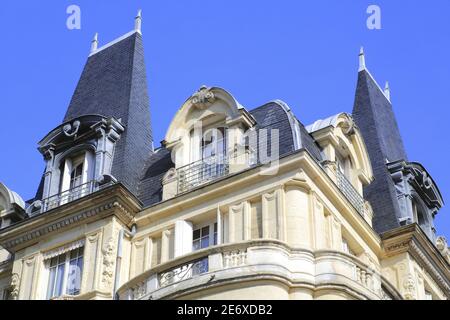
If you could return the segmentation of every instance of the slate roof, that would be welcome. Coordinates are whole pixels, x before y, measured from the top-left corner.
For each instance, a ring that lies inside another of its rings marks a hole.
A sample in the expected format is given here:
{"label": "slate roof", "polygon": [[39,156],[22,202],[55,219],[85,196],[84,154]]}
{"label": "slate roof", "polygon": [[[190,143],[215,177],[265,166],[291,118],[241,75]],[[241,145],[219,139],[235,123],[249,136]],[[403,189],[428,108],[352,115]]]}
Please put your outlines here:
{"label": "slate roof", "polygon": [[[316,144],[305,128],[291,112],[287,105],[280,101],[274,101],[266,104],[249,112],[257,120],[256,130],[265,129],[269,130],[278,128],[280,141],[279,150],[279,156],[283,157],[301,148],[305,148],[311,155],[319,161],[321,157],[320,149]],[[161,148],[149,157],[142,176],[139,191],[139,198],[146,207],[156,204],[162,200],[162,180],[166,172],[174,166],[170,153],[167,149]],[[271,148],[270,143],[267,146],[269,156]],[[296,138],[295,129],[298,133]],[[295,140],[299,140],[297,144]]]}
{"label": "slate roof", "polygon": [[142,37],[139,32],[132,32],[113,44],[109,44],[90,56],[85,66],[63,121],[65,122],[83,115],[95,114],[118,119],[124,124],[126,129],[116,147],[113,161],[112,174],[131,191],[136,194],[141,173],[153,147],[150,119],[149,98]]}
{"label": "slate roof", "polygon": [[353,117],[361,132],[367,147],[373,170],[375,179],[371,184],[364,189],[364,197],[369,200],[374,210],[374,214],[373,225],[375,230],[380,233],[399,227],[400,210],[394,183],[387,169],[386,163],[399,160],[407,160],[407,156],[403,144],[402,140],[391,104],[382,91],[376,82],[367,70],[363,70],[359,72],[353,112]]}

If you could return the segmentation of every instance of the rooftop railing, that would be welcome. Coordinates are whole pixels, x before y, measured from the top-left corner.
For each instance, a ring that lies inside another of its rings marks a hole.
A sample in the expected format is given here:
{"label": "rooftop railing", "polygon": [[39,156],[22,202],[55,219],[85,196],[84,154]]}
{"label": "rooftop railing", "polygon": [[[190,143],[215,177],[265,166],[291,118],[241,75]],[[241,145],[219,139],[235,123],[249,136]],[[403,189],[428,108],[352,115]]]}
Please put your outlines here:
{"label": "rooftop railing", "polygon": [[74,201],[91,194],[113,184],[113,182],[108,183],[100,185],[97,180],[93,180],[86,183],[68,190],[52,196],[48,198],[42,200],[41,209],[41,213],[46,212],[53,209],[63,205]]}
{"label": "rooftop railing", "polygon": [[178,184],[178,193],[182,193],[201,185],[217,179],[221,177],[225,176],[229,174],[229,163],[226,155],[218,155],[209,157],[180,168],[177,170]]}
{"label": "rooftop railing", "polygon": [[360,215],[364,216],[365,208],[365,204],[364,199],[361,195],[354,187],[344,174],[338,170],[337,171],[337,186],[349,201],[356,210],[357,210]]}

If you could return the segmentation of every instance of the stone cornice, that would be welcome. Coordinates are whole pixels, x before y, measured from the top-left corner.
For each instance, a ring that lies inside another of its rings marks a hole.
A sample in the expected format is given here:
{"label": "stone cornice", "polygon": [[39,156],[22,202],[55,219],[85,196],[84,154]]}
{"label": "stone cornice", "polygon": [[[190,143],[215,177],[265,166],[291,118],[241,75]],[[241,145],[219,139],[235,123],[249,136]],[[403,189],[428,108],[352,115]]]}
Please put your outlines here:
{"label": "stone cornice", "polygon": [[427,271],[442,290],[446,296],[450,299],[450,268],[449,264],[427,237],[417,224],[411,224],[382,234],[382,237],[384,252],[387,257],[391,257],[403,253],[408,253],[415,259],[417,263]]}
{"label": "stone cornice", "polygon": [[[137,225],[141,226],[178,212],[180,207],[192,207],[199,203],[204,202],[206,198],[210,198],[220,196],[228,192],[239,189],[246,185],[257,183],[262,180],[272,178],[261,174],[263,169],[262,166],[257,166],[224,177],[216,180],[185,193],[143,209],[136,217]],[[300,149],[281,158],[280,157],[278,177],[289,171],[302,169],[306,176],[314,178],[314,183],[326,193],[330,195],[331,202],[340,202],[339,206],[345,206],[347,220],[358,229],[362,229],[365,236],[365,241],[378,253],[380,249],[380,239],[378,235],[368,223],[353,207],[348,200],[342,193],[325,170],[309,153],[306,149]]]}
{"label": "stone cornice", "polygon": [[54,209],[45,213],[23,221],[4,230],[0,231],[0,245],[10,252],[15,252],[28,246],[33,243],[37,242],[43,237],[48,235],[75,227],[81,224],[90,222],[111,216],[115,216],[124,224],[130,227],[134,222],[134,217],[141,209],[141,204],[122,184],[116,184],[75,201]]}

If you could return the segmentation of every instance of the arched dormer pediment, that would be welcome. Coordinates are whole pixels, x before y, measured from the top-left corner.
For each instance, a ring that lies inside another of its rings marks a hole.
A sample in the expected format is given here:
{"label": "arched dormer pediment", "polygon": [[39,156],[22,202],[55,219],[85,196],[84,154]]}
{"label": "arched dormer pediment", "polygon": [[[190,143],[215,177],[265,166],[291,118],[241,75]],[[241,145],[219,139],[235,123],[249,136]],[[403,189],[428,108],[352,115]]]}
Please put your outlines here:
{"label": "arched dormer pediment", "polygon": [[0,212],[13,210],[17,208],[25,209],[25,203],[23,199],[15,192],[6,187],[3,183],[0,183]]}
{"label": "arched dormer pediment", "polygon": [[347,157],[351,160],[353,167],[358,172],[358,176],[362,183],[368,185],[373,179],[373,172],[368,152],[362,136],[351,115],[345,113],[341,113],[326,119],[317,121],[313,124],[307,127],[307,129],[313,136],[317,143],[323,147],[331,144],[336,152]]}
{"label": "arched dormer pediment", "polygon": [[[436,212],[443,207],[444,201],[440,191],[437,185],[429,173],[420,163],[414,162],[408,162],[402,160],[386,164],[392,176],[397,178],[407,177],[407,182],[414,190],[416,194],[427,206],[429,208]],[[396,173],[401,173],[401,175],[396,175]]]}
{"label": "arched dormer pediment", "polygon": [[200,123],[206,125],[217,121],[221,121],[225,124],[229,124],[237,122],[242,122],[244,126],[250,127],[254,126],[255,122],[254,118],[249,113],[230,93],[223,89],[218,87],[210,87],[202,86],[199,90],[186,100],[173,119],[166,134],[164,142],[168,147],[180,140],[184,136],[190,132],[196,124]]}
{"label": "arched dormer pediment", "polygon": [[107,118],[100,115],[86,115],[71,120],[64,123],[55,128],[38,143],[40,152],[46,157],[51,157],[55,151],[67,149],[83,141],[91,139],[100,133],[98,131],[103,131],[108,134],[111,139],[117,140],[125,129],[125,128],[120,121],[114,118]]}
{"label": "arched dormer pediment", "polygon": [[3,183],[0,183],[0,229],[10,225],[13,222],[20,220],[24,218],[25,208],[25,203],[23,199],[15,192],[6,187]]}
{"label": "arched dormer pediment", "polygon": [[68,201],[52,200],[61,198],[76,199],[73,195],[77,192],[84,195],[94,191],[106,176],[112,176],[112,165],[115,147],[125,129],[124,125],[118,120],[113,117],[106,117],[99,115],[83,115],[66,122],[55,128],[39,142],[39,150],[42,154],[46,162],[41,199],[37,199],[28,209],[30,214],[48,210]]}

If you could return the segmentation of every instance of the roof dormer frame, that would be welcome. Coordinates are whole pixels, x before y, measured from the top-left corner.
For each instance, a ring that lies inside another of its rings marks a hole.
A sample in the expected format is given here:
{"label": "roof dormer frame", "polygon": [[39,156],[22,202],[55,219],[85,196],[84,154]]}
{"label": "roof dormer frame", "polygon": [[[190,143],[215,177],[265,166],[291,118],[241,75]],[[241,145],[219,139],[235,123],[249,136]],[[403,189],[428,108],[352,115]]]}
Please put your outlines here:
{"label": "roof dormer frame", "polygon": [[373,179],[373,171],[367,149],[360,131],[355,124],[350,114],[342,113],[325,120],[320,120],[308,128],[313,137],[322,148],[329,144],[331,144],[341,155],[349,157],[354,167],[357,171],[358,178],[362,183],[366,185],[370,184]]}
{"label": "roof dormer frame", "polygon": [[255,126],[256,121],[253,117],[230,93],[223,89],[218,87],[209,87],[203,86],[190,97],[189,97],[176,114],[171,123],[165,137],[163,144],[170,149],[176,145],[181,140],[183,136],[189,133],[193,128],[196,123],[214,115],[219,115],[223,116],[225,120],[224,124],[228,126],[240,124],[245,128],[251,128]]}

